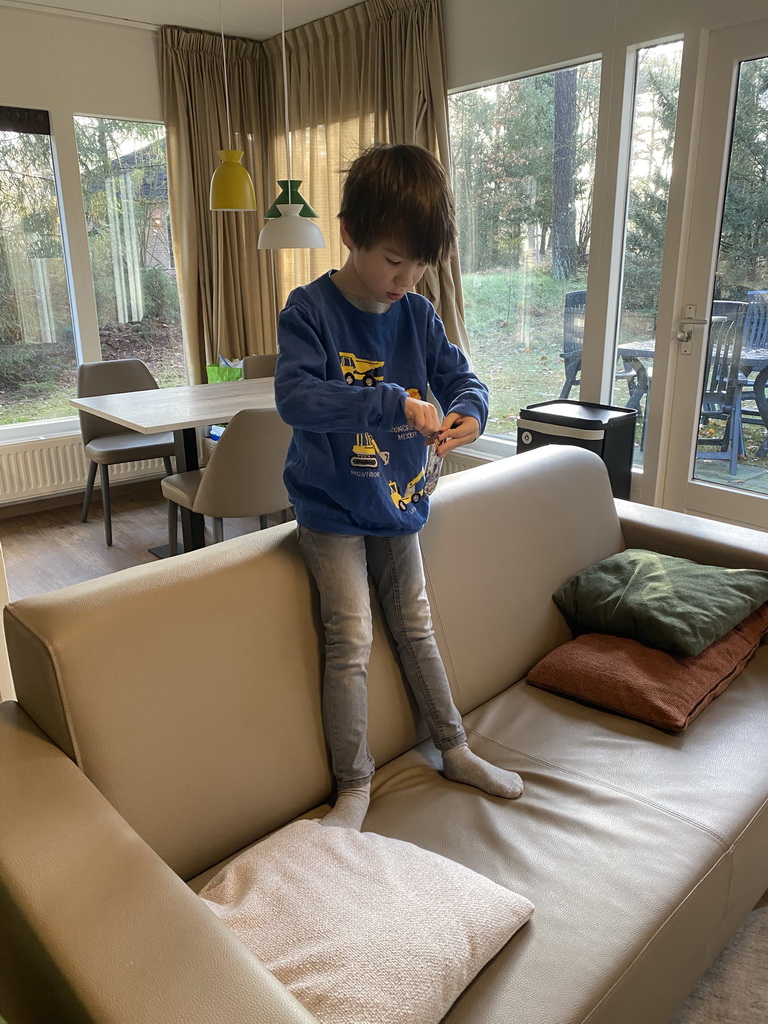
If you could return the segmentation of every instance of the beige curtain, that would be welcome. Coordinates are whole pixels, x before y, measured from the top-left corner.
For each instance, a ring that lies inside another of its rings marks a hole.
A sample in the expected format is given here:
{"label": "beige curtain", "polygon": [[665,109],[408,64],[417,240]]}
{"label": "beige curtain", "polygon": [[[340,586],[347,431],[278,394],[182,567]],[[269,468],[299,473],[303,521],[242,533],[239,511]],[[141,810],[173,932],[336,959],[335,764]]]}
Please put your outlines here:
{"label": "beige curtain", "polygon": [[[430,150],[450,169],[450,156],[441,9],[439,0],[371,0],[286,33],[292,137],[292,175],[304,179],[307,198],[320,215],[328,250],[283,251],[277,254],[278,292],[284,297],[292,286],[315,277],[330,266],[339,267],[344,258],[335,215],[339,205],[343,172],[361,151],[374,142],[416,143]],[[420,289],[433,301],[451,340],[468,350],[457,256],[451,263],[428,271]],[[280,74],[280,39],[265,42],[266,59],[274,75]],[[284,170],[284,141],[273,139],[273,160]]]}
{"label": "beige curtain", "polygon": [[[160,29],[161,81],[166,126],[170,213],[188,371],[193,384],[206,381],[205,366],[218,361],[219,354],[231,358],[274,350],[273,308],[263,297],[270,295],[271,277],[267,253],[259,251],[257,245],[261,220],[258,213],[211,212],[208,205],[211,176],[219,161],[217,150],[229,148],[221,36],[173,27]],[[244,150],[243,162],[251,174],[258,198],[266,191],[262,161],[266,145],[261,129],[265,72],[262,45],[256,41],[227,38],[226,49],[233,148]]]}
{"label": "beige curtain", "polygon": [[[161,28],[162,82],[168,138],[169,193],[187,349],[193,379],[203,379],[203,366],[223,355],[233,357],[276,349],[275,328],[277,313],[292,288],[342,264],[345,257],[336,220],[344,171],[363,149],[377,140],[422,144],[450,166],[441,10],[439,0],[369,0],[286,33],[292,177],[303,180],[301,191],[315,209],[326,241],[326,249],[258,251],[257,242],[264,212],[277,195],[276,179],[288,177],[280,36],[262,43],[239,39],[227,40],[230,102],[236,147],[245,150],[244,162],[253,176],[259,209],[257,213],[212,213],[208,208],[208,184],[227,136],[220,37],[176,28]],[[467,350],[458,260],[425,274],[423,291],[433,301],[453,342]]]}

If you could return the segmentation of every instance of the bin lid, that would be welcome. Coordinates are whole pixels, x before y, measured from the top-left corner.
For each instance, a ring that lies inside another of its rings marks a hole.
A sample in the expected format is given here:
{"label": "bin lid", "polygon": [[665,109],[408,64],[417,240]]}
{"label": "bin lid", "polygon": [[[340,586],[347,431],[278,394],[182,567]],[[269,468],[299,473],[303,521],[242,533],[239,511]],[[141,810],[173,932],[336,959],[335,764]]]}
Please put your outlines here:
{"label": "bin lid", "polygon": [[629,417],[636,418],[637,414],[634,409],[567,400],[555,400],[530,405],[519,412],[521,417],[545,422],[572,423],[577,420],[581,426],[587,429],[596,429],[618,419]]}

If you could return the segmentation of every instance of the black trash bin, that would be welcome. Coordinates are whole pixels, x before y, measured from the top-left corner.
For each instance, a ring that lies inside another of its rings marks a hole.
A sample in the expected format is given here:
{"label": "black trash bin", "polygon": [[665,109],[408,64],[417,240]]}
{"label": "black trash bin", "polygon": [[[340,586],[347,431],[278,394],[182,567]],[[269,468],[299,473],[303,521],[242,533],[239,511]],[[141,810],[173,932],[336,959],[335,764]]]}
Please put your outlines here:
{"label": "black trash bin", "polygon": [[517,423],[517,453],[553,443],[574,445],[593,451],[602,458],[607,468],[614,497],[629,499],[630,494],[631,474],[637,413],[634,409],[567,400],[556,400],[531,405],[521,410]]}

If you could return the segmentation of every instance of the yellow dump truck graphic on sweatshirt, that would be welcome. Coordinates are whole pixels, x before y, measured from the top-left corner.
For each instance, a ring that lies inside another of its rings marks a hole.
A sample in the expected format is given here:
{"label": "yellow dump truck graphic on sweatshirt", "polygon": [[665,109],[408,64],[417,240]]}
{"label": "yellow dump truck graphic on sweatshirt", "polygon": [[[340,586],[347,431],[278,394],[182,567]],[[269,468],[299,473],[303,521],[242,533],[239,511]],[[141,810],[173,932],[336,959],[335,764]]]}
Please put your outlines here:
{"label": "yellow dump truck graphic on sweatshirt", "polygon": [[383,373],[377,375],[374,371],[383,369],[384,362],[364,359],[352,353],[343,353],[339,353],[342,372],[346,383],[352,385],[357,381],[362,381],[363,385],[369,387],[375,386],[376,382],[384,380]]}

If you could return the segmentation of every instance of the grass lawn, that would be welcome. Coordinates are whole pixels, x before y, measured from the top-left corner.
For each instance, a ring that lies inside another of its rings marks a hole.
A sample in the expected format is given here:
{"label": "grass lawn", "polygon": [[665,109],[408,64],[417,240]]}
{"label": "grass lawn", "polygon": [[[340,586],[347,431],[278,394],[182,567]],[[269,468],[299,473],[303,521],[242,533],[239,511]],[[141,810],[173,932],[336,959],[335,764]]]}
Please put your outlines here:
{"label": "grass lawn", "polygon": [[[564,294],[586,286],[581,281],[557,282],[545,275],[525,270],[468,274],[462,277],[465,302],[465,317],[470,340],[475,371],[490,389],[491,405],[487,433],[515,437],[517,416],[527,405],[558,399],[564,380],[562,345]],[[739,460],[751,467],[768,469],[768,458],[756,458],[756,452],[766,432],[760,425],[744,425],[746,455]],[[622,320],[622,342],[646,340],[649,336],[650,315],[628,314]],[[711,470],[719,481],[723,464],[702,459],[697,465],[697,477],[704,478]],[[622,406],[626,400],[624,383],[617,382],[614,403]],[[578,388],[573,388],[569,398],[579,400]],[[642,423],[639,416],[637,429],[638,449]],[[711,427],[702,427],[705,435]]]}
{"label": "grass lawn", "polygon": [[[4,362],[0,351],[0,424],[14,424],[73,416],[77,413],[68,400],[77,393],[77,373],[73,345],[63,352],[57,347],[56,358],[46,360],[46,343],[24,346],[24,362],[11,358],[6,359],[9,369],[3,374]],[[101,345],[104,358],[140,358],[147,364],[162,388],[186,383],[180,328],[166,325],[129,325],[101,333]],[[13,350],[21,352],[21,345]],[[45,372],[52,374],[45,380]]]}

